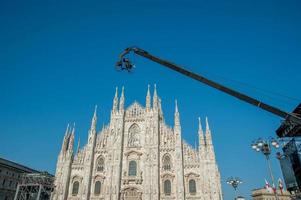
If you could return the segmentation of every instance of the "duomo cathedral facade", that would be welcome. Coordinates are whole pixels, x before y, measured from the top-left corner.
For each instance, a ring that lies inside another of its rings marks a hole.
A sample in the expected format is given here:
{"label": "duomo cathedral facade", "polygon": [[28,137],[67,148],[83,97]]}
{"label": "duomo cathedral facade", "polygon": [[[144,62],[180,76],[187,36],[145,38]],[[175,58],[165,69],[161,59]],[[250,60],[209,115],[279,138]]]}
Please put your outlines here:
{"label": "duomo cathedral facade", "polygon": [[74,128],[67,127],[62,146],[57,162],[55,185],[55,189],[52,195],[52,200],[94,200],[98,199],[111,200],[150,200],[169,199],[182,200],[187,199],[210,200],[222,200],[222,194],[220,177],[207,118],[205,131],[203,131],[200,119],[198,132],[199,146],[194,148],[182,139],[180,119],[177,103],[175,107],[174,126],[170,127],[165,124],[160,100],[155,87],[152,97],[148,86],[145,107],[135,102],[125,109],[124,104],[125,100],[123,87],[120,98],[116,89],[109,125],[105,126],[98,132],[96,128],[97,120],[97,111],[95,110],[88,135],[87,143],[83,148],[74,150]]}

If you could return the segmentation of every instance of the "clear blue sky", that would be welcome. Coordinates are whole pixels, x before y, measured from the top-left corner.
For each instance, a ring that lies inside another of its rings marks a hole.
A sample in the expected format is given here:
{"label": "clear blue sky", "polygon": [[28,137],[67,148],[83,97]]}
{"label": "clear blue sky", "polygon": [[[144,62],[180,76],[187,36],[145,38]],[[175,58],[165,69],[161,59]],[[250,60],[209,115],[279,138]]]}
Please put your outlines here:
{"label": "clear blue sky", "polygon": [[[218,162],[221,174],[225,199],[232,199],[233,191],[224,181],[230,176],[240,176],[244,183],[241,187],[241,194],[249,198],[251,189],[262,187],[268,175],[264,157],[250,150],[250,142],[259,137],[275,136],[274,131],[281,122],[280,118],[228,96],[224,94],[139,57],[133,57],[137,68],[133,74],[115,72],[114,67],[118,55],[125,47],[135,45],[227,85],[288,111],[292,110],[297,104],[298,100],[284,98],[253,89],[259,88],[300,99],[301,47],[301,1],[240,1],[166,1],[139,1],[135,0],[125,1],[7,1],[1,0],[0,5],[0,156],[42,170],[55,171],[56,161],[67,122],[76,122],[76,138],[81,137],[81,141],[85,144],[94,106],[98,105],[100,109],[98,125],[99,130],[103,123],[108,123],[115,87],[125,85],[126,107],[136,99],[144,105],[147,85],[157,83],[158,92],[161,97],[167,123],[173,125],[174,99],[178,99],[184,139],[193,145],[197,137],[197,117],[209,117]],[[273,158],[273,169],[277,178],[281,175],[278,162]]]}

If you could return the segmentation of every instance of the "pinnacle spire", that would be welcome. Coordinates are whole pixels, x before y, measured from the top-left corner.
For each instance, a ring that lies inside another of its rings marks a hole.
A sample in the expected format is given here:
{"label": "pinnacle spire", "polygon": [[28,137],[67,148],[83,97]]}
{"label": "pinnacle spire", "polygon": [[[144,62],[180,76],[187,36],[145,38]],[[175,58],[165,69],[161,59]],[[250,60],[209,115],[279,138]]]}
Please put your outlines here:
{"label": "pinnacle spire", "polygon": [[73,126],[71,133],[73,136],[75,133],[75,123],[74,121]]}
{"label": "pinnacle spire", "polygon": [[94,114],[93,114],[90,130],[88,132],[88,144],[91,144],[92,140],[90,139],[95,138],[96,133],[97,117],[97,106],[95,106]]}
{"label": "pinnacle spire", "polygon": [[150,84],[148,84],[147,96],[148,94],[150,97]]}
{"label": "pinnacle spire", "polygon": [[154,84],[154,88],[153,101],[153,108],[156,109],[158,108],[158,97],[157,93],[156,84]]}
{"label": "pinnacle spire", "polygon": [[158,101],[158,106],[160,114],[163,115],[163,112],[161,102],[161,98],[159,98]]}
{"label": "pinnacle spire", "polygon": [[175,100],[175,113],[178,113],[178,107],[177,100]]}
{"label": "pinnacle spire", "polygon": [[116,112],[117,111],[118,103],[118,87],[116,87],[115,96],[114,95],[113,106],[113,112]]}
{"label": "pinnacle spire", "polygon": [[65,133],[65,138],[69,132],[69,124],[68,122],[67,127]]}
{"label": "pinnacle spire", "polygon": [[180,126],[180,114],[179,113],[177,100],[175,100],[175,108],[174,121],[174,125],[178,127]]}
{"label": "pinnacle spire", "polygon": [[206,145],[208,146],[212,145],[212,140],[211,131],[209,127],[209,124],[207,116],[206,118],[206,135],[205,133],[206,141]]}
{"label": "pinnacle spire", "polygon": [[76,152],[78,155],[80,148],[80,138],[79,136],[77,148],[77,152]]}
{"label": "pinnacle spire", "polygon": [[120,99],[119,110],[122,111],[124,110],[124,100],[125,102],[124,93],[124,86],[122,86],[122,90]]}
{"label": "pinnacle spire", "polygon": [[70,136],[69,131],[70,133],[70,127],[68,122],[66,129],[62,145],[61,150],[62,152],[66,152],[67,148],[68,150],[68,145]]}
{"label": "pinnacle spire", "polygon": [[150,86],[148,83],[148,86],[146,98],[146,107],[147,111],[149,111],[151,106],[150,104],[151,104],[150,90]]}
{"label": "pinnacle spire", "polygon": [[95,105],[94,111],[93,118],[97,118],[97,105]]}
{"label": "pinnacle spire", "polygon": [[198,119],[198,127],[199,141],[200,148],[203,148],[205,144],[205,140],[203,131],[201,122],[201,118],[199,116]]}
{"label": "pinnacle spire", "polygon": [[73,126],[69,140],[68,149],[68,151],[73,151],[74,139],[75,128],[75,124],[74,122]]}
{"label": "pinnacle spire", "polygon": [[96,129],[97,117],[97,105],[95,105],[94,113],[93,116],[91,124],[91,130],[94,129]]}
{"label": "pinnacle spire", "polygon": [[198,130],[199,134],[203,134],[203,131],[201,122],[201,118],[199,116],[198,118]]}
{"label": "pinnacle spire", "polygon": [[74,139],[74,135],[71,135],[70,138],[68,150],[71,151],[73,151]]}
{"label": "pinnacle spire", "polygon": [[206,132],[210,131],[208,120],[208,117],[206,115]]}

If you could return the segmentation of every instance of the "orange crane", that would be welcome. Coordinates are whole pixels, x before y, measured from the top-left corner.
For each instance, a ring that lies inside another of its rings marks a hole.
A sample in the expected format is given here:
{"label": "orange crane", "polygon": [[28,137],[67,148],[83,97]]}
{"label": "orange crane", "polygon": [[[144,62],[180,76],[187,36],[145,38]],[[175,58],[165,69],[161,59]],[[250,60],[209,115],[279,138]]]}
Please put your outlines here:
{"label": "orange crane", "polygon": [[[290,129],[297,129],[300,136],[301,134],[301,119],[299,114],[295,112],[289,113],[291,112],[286,112],[280,109],[265,103],[256,99],[234,90],[228,87],[224,86],[205,77],[188,70],[178,65],[153,55],[144,50],[137,47],[128,47],[120,54],[118,62],[116,63],[116,67],[121,70],[126,70],[130,72],[134,66],[131,62],[126,56],[131,52],[148,59],[159,64],[198,81],[216,89],[250,104],[258,107],[280,117],[286,120],[285,121],[284,124],[289,124]],[[296,136],[294,135],[281,135],[277,134],[281,137],[290,136]]]}

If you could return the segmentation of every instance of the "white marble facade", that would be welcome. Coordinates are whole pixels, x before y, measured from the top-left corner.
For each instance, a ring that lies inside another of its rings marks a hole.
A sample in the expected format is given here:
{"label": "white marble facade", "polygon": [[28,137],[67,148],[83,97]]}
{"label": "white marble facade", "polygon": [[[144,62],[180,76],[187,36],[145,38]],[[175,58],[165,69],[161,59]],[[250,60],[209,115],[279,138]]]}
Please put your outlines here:
{"label": "white marble facade", "polygon": [[177,199],[222,200],[222,195],[220,177],[211,137],[211,132],[206,117],[206,126],[204,134],[199,118],[199,148],[194,148],[182,139],[180,119],[177,103],[175,107],[174,126],[169,128],[165,123],[160,101],[155,86],[152,98],[148,87],[145,107],[134,101],[126,110],[123,105],[125,100],[123,87],[120,99],[118,99],[117,88],[113,103],[109,125],[103,127],[98,133],[96,129],[97,117],[96,108],[93,116],[90,130],[88,132],[88,142],[84,147],[73,150],[74,142],[74,128],[67,128],[57,163],[55,187],[52,197],[55,200],[79,199],[86,200],[90,199],[123,200],[138,200]]}

